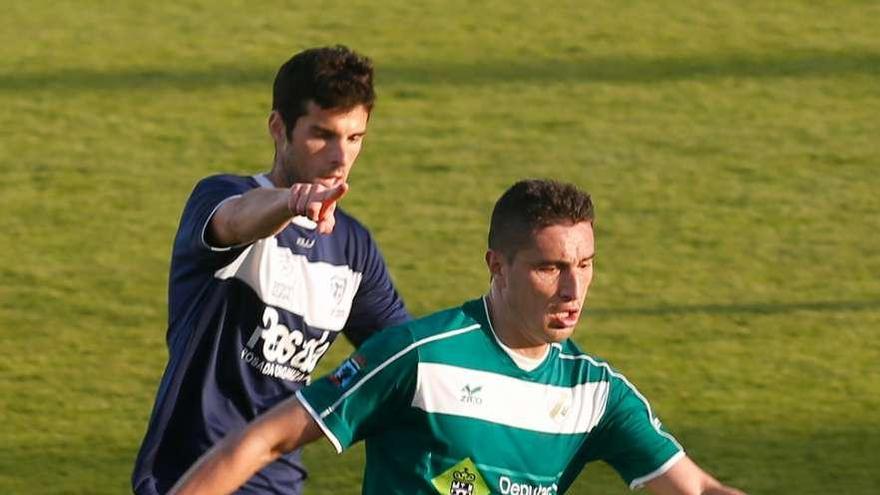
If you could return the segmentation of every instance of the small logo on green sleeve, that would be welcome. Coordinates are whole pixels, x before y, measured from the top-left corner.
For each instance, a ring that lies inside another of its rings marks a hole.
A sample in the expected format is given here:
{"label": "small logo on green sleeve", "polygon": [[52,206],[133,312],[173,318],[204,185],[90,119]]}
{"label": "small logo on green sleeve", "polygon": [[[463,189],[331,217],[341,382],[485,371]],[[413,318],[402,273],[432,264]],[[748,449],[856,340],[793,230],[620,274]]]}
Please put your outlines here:
{"label": "small logo on green sleeve", "polygon": [[329,376],[329,381],[338,387],[343,388],[347,387],[349,383],[359,372],[366,363],[366,359],[361,355],[357,354],[353,354],[350,358],[340,364],[338,368]]}
{"label": "small logo on green sleeve", "polygon": [[433,484],[440,494],[447,495],[489,495],[490,492],[484,480],[474,464],[469,458],[466,458],[450,468],[432,480]]}

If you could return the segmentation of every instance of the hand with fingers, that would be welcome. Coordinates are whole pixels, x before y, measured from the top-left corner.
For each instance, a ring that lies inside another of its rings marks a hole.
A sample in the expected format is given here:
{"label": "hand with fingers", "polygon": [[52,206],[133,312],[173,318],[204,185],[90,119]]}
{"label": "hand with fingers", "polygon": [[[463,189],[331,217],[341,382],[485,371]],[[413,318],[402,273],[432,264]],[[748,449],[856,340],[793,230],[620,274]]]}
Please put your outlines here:
{"label": "hand with fingers", "polygon": [[320,234],[330,234],[335,226],[335,218],[334,214],[337,201],[348,192],[349,188],[348,183],[341,183],[331,187],[313,183],[296,183],[290,189],[290,195],[288,201],[288,208],[293,215],[303,215],[317,223],[317,229]]}

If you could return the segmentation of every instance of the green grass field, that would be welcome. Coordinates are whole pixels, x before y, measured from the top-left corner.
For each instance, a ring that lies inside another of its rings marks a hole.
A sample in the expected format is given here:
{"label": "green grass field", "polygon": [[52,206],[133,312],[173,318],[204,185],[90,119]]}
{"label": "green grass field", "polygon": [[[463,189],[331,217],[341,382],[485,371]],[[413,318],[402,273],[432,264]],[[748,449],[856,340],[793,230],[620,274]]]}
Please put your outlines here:
{"label": "green grass field", "polygon": [[[480,294],[488,282],[482,259],[490,208],[500,192],[520,177],[547,176],[575,182],[592,192],[597,206],[597,274],[576,340],[587,350],[611,361],[649,397],[656,411],[697,462],[722,480],[754,494],[873,494],[880,483],[880,142],[880,3],[863,1],[705,2],[482,2],[327,1],[311,6],[287,2],[206,1],[152,4],[126,1],[4,2],[0,19],[0,281],[0,494],[123,494],[166,359],[164,344],[168,258],[181,207],[195,181],[208,173],[265,171],[273,158],[266,128],[273,72],[296,50],[341,41],[375,58],[379,99],[345,207],[373,229],[411,310],[418,316]],[[362,449],[338,457],[323,443],[307,449],[312,494],[359,493]],[[609,468],[598,464],[585,470],[573,493],[623,494],[629,491]],[[351,350],[338,344],[320,365],[324,372]]]}

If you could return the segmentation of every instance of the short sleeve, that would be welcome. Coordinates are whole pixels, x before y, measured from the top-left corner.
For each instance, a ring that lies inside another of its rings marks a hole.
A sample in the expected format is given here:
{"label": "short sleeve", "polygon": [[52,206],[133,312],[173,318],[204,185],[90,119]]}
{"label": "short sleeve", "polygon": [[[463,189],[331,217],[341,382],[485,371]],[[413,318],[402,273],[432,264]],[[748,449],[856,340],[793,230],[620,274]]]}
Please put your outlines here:
{"label": "short sleeve", "polygon": [[189,252],[206,251],[225,251],[230,248],[213,247],[208,244],[206,236],[208,223],[215,212],[223,202],[238,196],[252,188],[244,178],[227,175],[218,175],[203,179],[196,185],[187,202],[182,215],[176,243],[178,248]]}
{"label": "short sleeve", "polygon": [[635,387],[620,375],[612,377],[612,389],[605,415],[598,426],[597,444],[599,457],[609,463],[632,488],[640,486],[654,477],[661,474],[669,461],[682,452],[680,445],[670,434],[663,429],[660,420],[654,416],[648,402]]}
{"label": "short sleeve", "polygon": [[363,278],[353,301],[351,313],[345,327],[344,332],[346,336],[356,348],[372,334],[386,327],[401,324],[411,319],[402,299],[394,286],[381,253],[370,237],[368,245],[368,254]]}
{"label": "short sleeve", "polygon": [[354,443],[395,423],[399,412],[410,406],[415,388],[418,358],[418,352],[406,327],[392,327],[371,338],[331,373],[297,392],[297,396],[339,453]]}
{"label": "short sleeve", "polygon": [[563,476],[561,485],[568,487],[586,463],[596,460],[603,460],[613,467],[622,478],[634,489],[662,474],[684,455],[682,448],[672,435],[665,431],[659,419],[654,415],[648,402],[635,387],[621,375],[614,373],[611,378],[611,388],[605,412],[602,419],[586,440],[576,461]]}

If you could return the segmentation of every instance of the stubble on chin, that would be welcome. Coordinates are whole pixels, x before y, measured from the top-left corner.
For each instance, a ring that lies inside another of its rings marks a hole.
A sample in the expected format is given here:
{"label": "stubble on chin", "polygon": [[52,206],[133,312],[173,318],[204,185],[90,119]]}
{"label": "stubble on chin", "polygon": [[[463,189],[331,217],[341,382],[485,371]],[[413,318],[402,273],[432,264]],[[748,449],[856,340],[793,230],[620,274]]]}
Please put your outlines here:
{"label": "stubble on chin", "polygon": [[560,343],[568,339],[574,334],[575,328],[568,328],[554,327],[549,324],[546,324],[545,329],[545,336],[548,340],[548,343]]}
{"label": "stubble on chin", "polygon": [[298,175],[296,172],[296,167],[292,161],[287,160],[282,162],[281,171],[281,175],[284,182],[281,187],[289,188],[295,184],[298,183],[304,182]]}

